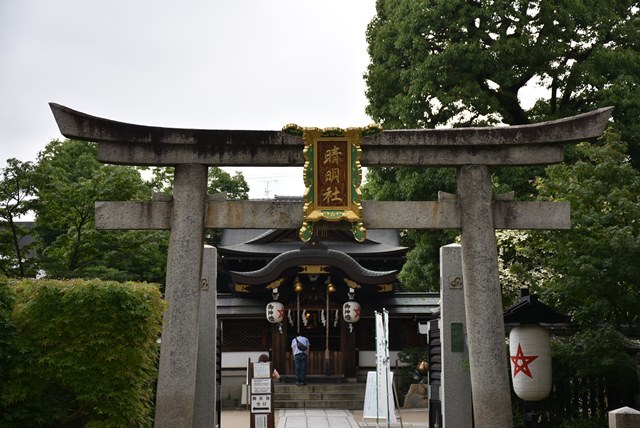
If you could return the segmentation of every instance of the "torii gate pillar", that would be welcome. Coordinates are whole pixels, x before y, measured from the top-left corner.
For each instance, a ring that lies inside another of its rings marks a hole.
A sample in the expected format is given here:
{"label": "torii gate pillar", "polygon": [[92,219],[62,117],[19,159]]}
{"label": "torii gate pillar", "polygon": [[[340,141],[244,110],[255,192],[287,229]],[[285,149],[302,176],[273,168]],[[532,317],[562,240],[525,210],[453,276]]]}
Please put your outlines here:
{"label": "torii gate pillar", "polygon": [[457,177],[458,194],[461,206],[461,241],[464,295],[471,382],[473,389],[472,397],[475,425],[479,427],[501,427],[510,426],[511,412],[511,403],[509,389],[504,386],[509,385],[507,360],[504,356],[505,352],[505,335],[497,259],[498,258],[492,206],[493,199],[491,176],[488,166],[480,165],[459,167]]}
{"label": "torii gate pillar", "polygon": [[156,402],[155,428],[169,428],[193,426],[194,411],[196,400],[196,375],[198,344],[198,336],[199,292],[201,280],[202,257],[204,242],[204,221],[207,181],[207,166],[196,164],[176,165],[175,171],[170,239],[167,262],[166,285],[166,298],[168,305],[164,318]]}

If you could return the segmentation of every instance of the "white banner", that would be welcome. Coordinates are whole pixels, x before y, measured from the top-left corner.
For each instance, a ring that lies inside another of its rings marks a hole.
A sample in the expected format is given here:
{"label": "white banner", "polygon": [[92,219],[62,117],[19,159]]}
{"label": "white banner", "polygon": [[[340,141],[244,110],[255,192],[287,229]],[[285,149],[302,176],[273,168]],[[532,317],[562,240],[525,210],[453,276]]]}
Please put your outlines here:
{"label": "white banner", "polygon": [[[372,378],[373,372],[369,373],[367,384],[367,392],[369,396],[365,401],[365,407],[363,411],[363,418],[375,418],[377,421],[386,419],[387,425],[397,422],[395,412],[392,383],[393,379],[390,370],[390,362],[388,344],[388,313],[385,309],[383,314],[375,312],[376,338],[376,361],[375,384],[375,390],[371,389],[369,383],[373,383],[374,379]],[[375,393],[375,398],[371,396]]]}

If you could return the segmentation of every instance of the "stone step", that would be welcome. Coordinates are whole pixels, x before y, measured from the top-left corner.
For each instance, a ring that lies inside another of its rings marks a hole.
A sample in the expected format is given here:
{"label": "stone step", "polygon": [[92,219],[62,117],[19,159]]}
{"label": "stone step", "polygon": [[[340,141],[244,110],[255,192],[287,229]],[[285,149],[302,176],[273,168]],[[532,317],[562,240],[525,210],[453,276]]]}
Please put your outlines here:
{"label": "stone step", "polygon": [[303,386],[299,386],[279,383],[274,386],[274,408],[299,408],[330,409],[362,409],[364,402],[366,385],[362,383],[328,384],[310,384]]}
{"label": "stone step", "polygon": [[[307,374],[306,379],[308,383],[316,384],[318,383],[329,384],[344,383],[345,379],[343,375],[331,375],[327,376],[323,375],[313,375]],[[295,384],[295,375],[281,375],[280,382],[285,383]]]}
{"label": "stone step", "polygon": [[301,391],[322,392],[330,392],[334,391],[339,392],[345,392],[364,393],[366,385],[362,383],[340,384],[308,384],[304,386],[298,386],[294,384],[284,384],[274,383],[274,392],[279,393],[300,393]]}
{"label": "stone step", "polygon": [[304,409],[324,409],[347,410],[362,410],[364,406],[364,400],[288,400],[284,401],[275,401],[274,406],[275,409],[285,409],[289,408]]}

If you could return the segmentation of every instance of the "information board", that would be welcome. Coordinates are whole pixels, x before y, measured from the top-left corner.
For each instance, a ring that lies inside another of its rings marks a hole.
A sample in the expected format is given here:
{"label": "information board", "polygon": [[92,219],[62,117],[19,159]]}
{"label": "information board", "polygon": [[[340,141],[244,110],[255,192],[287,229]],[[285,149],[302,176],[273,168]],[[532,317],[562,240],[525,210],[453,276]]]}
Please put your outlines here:
{"label": "information board", "polygon": [[253,420],[255,428],[268,428],[268,415],[266,414],[255,414],[253,415],[254,419]]}
{"label": "information board", "polygon": [[389,373],[389,387],[387,388],[383,378],[379,380],[382,382],[378,382],[375,370],[368,372],[365,394],[365,398],[363,410],[363,419],[389,420],[392,424],[397,422],[394,403],[392,383],[393,381],[393,373]]}
{"label": "information board", "polygon": [[272,379],[271,379],[273,368],[271,362],[256,362],[251,364],[251,369],[249,373],[250,379],[250,394],[249,403],[251,416],[250,423],[250,428],[274,428],[274,418],[272,406],[273,392]]}
{"label": "information board", "polygon": [[251,413],[271,413],[271,394],[257,395],[251,394]]}
{"label": "information board", "polygon": [[256,378],[270,378],[271,376],[271,372],[270,368],[271,366],[269,362],[255,362],[257,363],[253,363],[253,377]]}
{"label": "information board", "polygon": [[255,379],[251,379],[251,394],[271,394],[271,379],[259,379],[253,378]]}

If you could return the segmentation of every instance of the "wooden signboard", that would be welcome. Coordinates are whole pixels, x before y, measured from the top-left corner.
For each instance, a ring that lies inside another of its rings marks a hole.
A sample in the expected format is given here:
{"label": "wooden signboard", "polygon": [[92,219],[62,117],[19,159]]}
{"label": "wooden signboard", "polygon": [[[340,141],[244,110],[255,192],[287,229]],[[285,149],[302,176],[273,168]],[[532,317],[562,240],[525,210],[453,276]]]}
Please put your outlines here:
{"label": "wooden signboard", "polygon": [[251,388],[249,401],[250,407],[250,428],[274,428],[274,416],[272,403],[273,401],[273,390],[271,376],[273,370],[271,362],[258,362],[250,364],[250,384]]}
{"label": "wooden signboard", "polygon": [[306,242],[310,240],[313,234],[314,225],[321,221],[337,222],[346,221],[350,223],[355,239],[360,242],[366,240],[366,231],[363,224],[360,187],[362,176],[362,170],[360,162],[361,151],[361,142],[364,137],[378,134],[383,130],[375,124],[364,128],[350,128],[346,129],[336,128],[302,128],[292,123],[283,128],[283,132],[303,138],[305,146],[303,152],[305,159],[303,175],[306,188],[304,196],[303,223],[299,235],[301,239]]}

